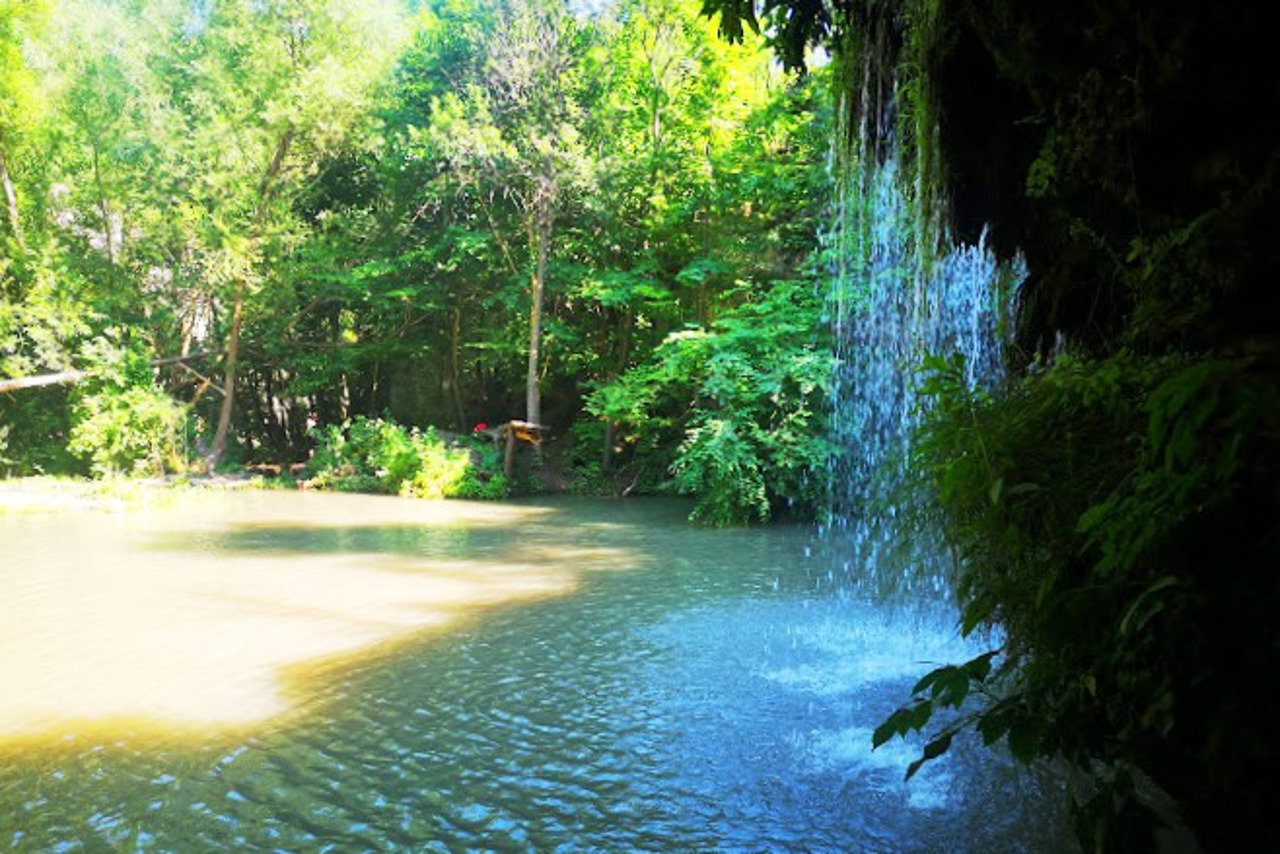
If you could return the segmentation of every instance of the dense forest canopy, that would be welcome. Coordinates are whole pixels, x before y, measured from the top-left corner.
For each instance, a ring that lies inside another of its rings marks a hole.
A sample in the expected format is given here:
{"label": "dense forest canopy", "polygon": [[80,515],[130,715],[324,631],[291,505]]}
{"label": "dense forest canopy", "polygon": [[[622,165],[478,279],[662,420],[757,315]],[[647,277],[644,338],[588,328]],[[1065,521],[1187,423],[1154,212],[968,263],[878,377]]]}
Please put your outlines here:
{"label": "dense forest canopy", "polygon": [[[550,0],[427,3],[420,6],[320,0],[200,4],[7,2],[0,9],[6,107],[0,117],[0,177],[4,185],[0,376],[23,377],[75,368],[89,371],[93,381],[3,396],[6,465],[16,472],[128,467],[142,458],[102,451],[112,419],[173,421],[172,401],[190,415],[183,440],[192,455],[281,462],[306,457],[308,423],[331,426],[361,415],[460,433],[517,418],[545,426],[574,455],[575,477],[595,485],[671,486],[671,465],[686,445],[681,489],[726,492],[718,521],[768,514],[771,506],[806,489],[794,474],[767,489],[761,472],[777,465],[797,471],[823,450],[814,437],[822,383],[814,276],[830,113],[820,79],[785,74],[758,38],[730,45],[688,1],[622,2],[590,14]],[[152,381],[121,379],[122,364],[200,356],[161,367]],[[788,322],[766,329],[735,321],[768,305]],[[730,474],[755,471],[750,499],[731,498]],[[743,381],[746,369],[773,385]],[[779,440],[772,420],[791,428]]]}

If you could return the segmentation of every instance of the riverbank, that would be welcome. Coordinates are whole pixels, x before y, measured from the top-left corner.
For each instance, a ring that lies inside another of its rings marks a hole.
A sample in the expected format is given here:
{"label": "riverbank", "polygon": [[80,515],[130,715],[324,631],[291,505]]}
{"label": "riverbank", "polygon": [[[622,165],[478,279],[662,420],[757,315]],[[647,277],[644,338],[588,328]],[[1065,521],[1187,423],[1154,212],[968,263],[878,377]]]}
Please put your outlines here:
{"label": "riverbank", "polygon": [[0,480],[0,515],[49,512],[73,509],[119,509],[140,504],[169,503],[189,494],[228,490],[272,488],[272,482],[261,475],[248,472],[234,472],[222,474],[195,476],[169,476],[162,478],[112,478],[99,480],[57,476],[37,476]]}

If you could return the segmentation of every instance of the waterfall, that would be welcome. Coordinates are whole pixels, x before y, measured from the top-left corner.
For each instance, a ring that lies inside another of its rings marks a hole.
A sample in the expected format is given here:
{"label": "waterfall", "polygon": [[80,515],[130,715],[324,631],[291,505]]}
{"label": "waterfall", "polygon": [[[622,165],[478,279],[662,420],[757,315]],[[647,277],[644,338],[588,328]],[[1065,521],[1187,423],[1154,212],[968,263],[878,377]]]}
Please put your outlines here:
{"label": "waterfall", "polygon": [[934,526],[919,524],[928,509],[911,494],[912,436],[929,402],[919,394],[924,356],[962,354],[969,387],[995,388],[1002,377],[1002,344],[1015,290],[1023,275],[1021,263],[1000,264],[981,238],[976,245],[954,245],[944,227],[918,202],[924,185],[916,165],[905,175],[891,115],[880,119],[877,140],[870,141],[865,120],[849,152],[833,152],[831,161],[836,197],[830,231],[824,236],[830,272],[830,315],[834,328],[838,360],[833,385],[833,431],[842,453],[833,466],[830,546],[842,571],[839,584],[870,588],[868,592],[909,592],[923,584],[939,592],[947,587],[947,556]]}

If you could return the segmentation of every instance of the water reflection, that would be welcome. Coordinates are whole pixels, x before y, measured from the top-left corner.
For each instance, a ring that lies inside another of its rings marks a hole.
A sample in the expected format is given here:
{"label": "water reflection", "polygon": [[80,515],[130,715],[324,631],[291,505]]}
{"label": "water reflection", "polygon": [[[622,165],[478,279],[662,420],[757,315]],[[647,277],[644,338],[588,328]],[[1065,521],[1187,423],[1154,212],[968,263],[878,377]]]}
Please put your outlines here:
{"label": "water reflection", "polygon": [[194,547],[225,552],[307,555],[329,553],[392,553],[418,557],[445,558],[463,558],[495,554],[510,547],[510,533],[501,529],[472,527],[458,524],[443,526],[409,525],[320,526],[312,524],[281,525],[277,524],[245,523],[228,530],[202,534],[194,544],[189,532],[169,532],[154,539],[154,547],[185,551]]}

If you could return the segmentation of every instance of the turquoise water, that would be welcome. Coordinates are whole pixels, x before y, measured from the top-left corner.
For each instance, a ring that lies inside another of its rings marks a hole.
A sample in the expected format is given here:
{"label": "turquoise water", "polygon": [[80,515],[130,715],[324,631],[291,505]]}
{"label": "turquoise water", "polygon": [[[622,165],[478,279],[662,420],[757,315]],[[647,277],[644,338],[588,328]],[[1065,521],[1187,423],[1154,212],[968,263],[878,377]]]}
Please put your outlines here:
{"label": "turquoise water", "polygon": [[[524,505],[531,513],[486,525],[482,506],[472,519],[413,525],[397,499],[280,495],[240,497],[251,509],[227,507],[184,532],[182,510],[167,511],[145,524],[89,513],[68,514],[57,529],[111,527],[101,547],[125,549],[120,566],[153,560],[168,573],[197,558],[202,573],[252,560],[254,577],[345,556],[366,563],[379,575],[427,577],[466,559],[516,572],[525,553],[533,573],[558,560],[575,582],[544,595],[490,603],[460,619],[311,675],[292,692],[290,712],[234,731],[180,729],[167,736],[127,722],[90,725],[67,716],[44,738],[0,746],[0,847],[23,851],[1066,851],[1054,793],[990,752],[964,743],[905,785],[902,772],[919,747],[897,742],[872,753],[869,733],[931,665],[969,654],[947,609],[915,599],[911,608],[870,601],[831,583],[828,559],[808,528],[700,531],[682,521],[687,505],[662,501],[552,500]],[[0,531],[13,544],[0,563],[0,576],[46,574],[45,590],[75,577],[46,535],[28,561],[18,529],[31,521],[0,518]]]}

